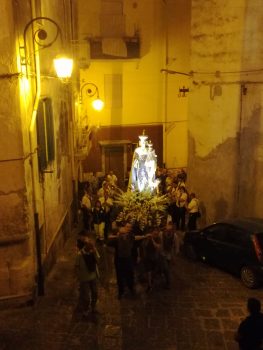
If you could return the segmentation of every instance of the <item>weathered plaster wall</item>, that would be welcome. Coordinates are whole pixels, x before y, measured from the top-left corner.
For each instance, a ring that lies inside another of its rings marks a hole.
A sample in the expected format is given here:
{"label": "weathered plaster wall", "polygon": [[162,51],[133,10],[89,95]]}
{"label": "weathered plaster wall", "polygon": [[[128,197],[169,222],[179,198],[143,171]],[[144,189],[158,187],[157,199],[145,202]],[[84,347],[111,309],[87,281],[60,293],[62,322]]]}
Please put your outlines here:
{"label": "weathered plaster wall", "polygon": [[[10,32],[14,34],[14,27],[10,3],[6,2],[1,2],[1,12],[5,14],[1,27],[2,29],[0,35],[0,73],[2,77],[0,81],[0,96],[1,100],[0,119],[1,123],[0,136],[0,157],[1,161],[0,165],[1,169],[0,173],[1,187],[1,194],[0,198],[2,206],[0,222],[1,227],[0,232],[2,236],[7,232],[22,231],[23,233],[24,228],[20,228],[18,224],[23,214],[23,205],[19,205],[23,202],[23,193],[25,190],[25,185],[23,177],[23,160],[12,161],[12,159],[22,158],[23,154],[21,151],[22,144],[21,123],[21,118],[19,114],[19,99],[18,80],[15,75],[6,80],[3,75],[16,72],[15,51],[14,37],[10,41]],[[14,218],[14,223],[5,226],[3,218],[7,215]],[[10,211],[10,207],[14,205],[15,204],[16,210]],[[9,135],[8,139],[5,135]]]}
{"label": "weathered plaster wall", "polygon": [[[31,64],[30,71],[34,73],[26,77],[24,68],[20,66],[19,52],[19,45],[23,45],[23,31],[26,25],[31,19],[35,12],[34,1],[26,0],[19,1],[1,1],[0,10],[3,15],[3,20],[0,24],[0,119],[1,126],[0,135],[0,299],[17,296],[32,296],[35,288],[37,268],[34,214],[39,214],[39,226],[41,230],[41,242],[42,262],[49,261],[55,261],[57,250],[62,245],[57,241],[63,242],[70,229],[71,222],[72,184],[71,164],[72,160],[70,138],[71,112],[71,89],[56,78],[49,77],[54,74],[52,59],[52,55],[61,49],[61,41],[56,42],[55,48],[46,53],[39,53],[40,70],[41,78],[39,89],[40,95],[36,94],[36,83],[37,73],[33,65],[33,48],[29,30],[27,34],[27,42],[29,55],[28,64]],[[50,172],[40,175],[38,168],[36,126],[33,111],[33,105],[37,110],[38,98],[51,97],[53,104],[54,129],[55,135],[55,160],[51,167]],[[66,36],[70,37],[70,24],[65,22],[69,18],[64,11],[63,3],[69,10],[69,2],[52,1],[52,6],[48,6],[49,1],[42,1],[42,11],[40,15],[49,17],[58,22]]]}
{"label": "weathered plaster wall", "polygon": [[263,84],[246,84],[246,95],[242,96],[242,110],[240,124],[241,124],[240,145],[240,169],[238,183],[238,205],[240,215],[262,217],[263,207],[261,196],[263,192],[263,180],[262,176],[263,166],[263,116],[262,112],[263,94]]}
{"label": "weathered plaster wall", "polygon": [[[15,26],[13,14],[13,5],[12,1],[1,1],[0,7],[0,11],[3,17],[0,26],[0,120],[1,127],[0,134],[0,296],[12,294],[13,295],[23,294],[32,289],[34,274],[33,275],[34,268],[32,262],[32,247],[29,212],[28,207],[27,187],[25,177],[25,167],[29,160],[24,158],[26,151],[23,150],[23,133],[22,129],[23,121],[20,111],[19,81],[17,73],[16,51],[17,47]],[[23,11],[27,11],[26,3]],[[8,79],[6,75],[10,75]]]}
{"label": "weathered plaster wall", "polygon": [[191,91],[189,98],[189,160],[188,169],[190,186],[199,196],[203,205],[204,217],[204,222],[211,222],[217,219],[237,215],[262,216],[262,204],[259,199],[259,194],[262,188],[262,181],[259,175],[262,169],[262,129],[261,125],[262,115],[262,55],[263,51],[260,44],[262,36],[261,26],[263,13],[261,1],[230,1],[214,0],[208,1],[192,0],[191,47],[191,68],[194,72]]}

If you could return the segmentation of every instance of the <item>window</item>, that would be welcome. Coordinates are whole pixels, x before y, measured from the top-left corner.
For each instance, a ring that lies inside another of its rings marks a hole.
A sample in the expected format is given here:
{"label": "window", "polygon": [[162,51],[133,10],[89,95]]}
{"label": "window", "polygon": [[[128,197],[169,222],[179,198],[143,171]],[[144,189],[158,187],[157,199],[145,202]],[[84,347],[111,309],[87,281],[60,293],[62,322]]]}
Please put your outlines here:
{"label": "window", "polygon": [[237,227],[231,226],[229,226],[226,237],[226,242],[230,244],[235,246],[244,247],[248,246],[249,242],[249,235],[243,230]]}
{"label": "window", "polygon": [[218,224],[208,227],[204,232],[206,236],[207,234],[207,239],[212,240],[224,242],[225,241],[226,233],[227,228],[226,225],[222,224]]}
{"label": "window", "polygon": [[44,99],[40,100],[37,112],[36,122],[37,126],[37,132],[38,154],[39,169],[42,173],[46,169],[55,158],[54,137],[53,113],[52,106],[52,101],[49,97]]}

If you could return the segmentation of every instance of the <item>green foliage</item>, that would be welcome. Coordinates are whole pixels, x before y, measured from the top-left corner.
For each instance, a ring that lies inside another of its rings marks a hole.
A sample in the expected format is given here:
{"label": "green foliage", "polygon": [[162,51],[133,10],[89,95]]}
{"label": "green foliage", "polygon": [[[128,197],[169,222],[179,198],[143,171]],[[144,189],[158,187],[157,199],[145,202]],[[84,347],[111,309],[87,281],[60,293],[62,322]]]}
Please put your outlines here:
{"label": "green foliage", "polygon": [[166,215],[167,209],[167,204],[169,203],[169,199],[167,195],[154,195],[149,191],[140,192],[136,191],[131,191],[125,192],[121,191],[117,195],[116,193],[115,202],[116,205],[122,208],[122,210],[117,217],[116,221],[120,223],[127,222],[131,222],[134,226],[139,228],[140,231],[144,232],[154,227],[161,226],[162,220]]}

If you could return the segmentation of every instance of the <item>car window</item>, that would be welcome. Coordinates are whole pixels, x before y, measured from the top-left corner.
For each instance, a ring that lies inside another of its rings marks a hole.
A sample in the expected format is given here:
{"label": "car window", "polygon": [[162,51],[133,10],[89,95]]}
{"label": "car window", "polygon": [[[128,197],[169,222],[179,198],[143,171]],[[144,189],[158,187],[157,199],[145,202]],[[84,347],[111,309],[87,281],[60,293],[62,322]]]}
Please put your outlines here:
{"label": "car window", "polygon": [[210,226],[204,230],[204,234],[206,235],[207,239],[218,241],[225,241],[226,234],[227,230],[227,228],[225,224],[217,224]]}
{"label": "car window", "polygon": [[239,228],[232,226],[229,225],[226,232],[225,241],[230,244],[237,246],[243,247],[247,247],[249,244],[249,236],[246,231],[243,230]]}

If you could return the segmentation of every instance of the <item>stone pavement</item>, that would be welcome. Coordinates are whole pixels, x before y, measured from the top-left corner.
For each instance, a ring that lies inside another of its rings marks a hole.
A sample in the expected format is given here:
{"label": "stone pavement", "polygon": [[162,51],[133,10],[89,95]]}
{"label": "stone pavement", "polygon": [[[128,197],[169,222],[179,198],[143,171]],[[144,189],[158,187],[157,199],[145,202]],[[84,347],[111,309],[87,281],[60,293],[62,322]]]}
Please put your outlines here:
{"label": "stone pavement", "polygon": [[262,289],[254,290],[249,290],[242,286],[239,279],[201,263],[193,263],[179,255],[173,268],[173,281],[171,290],[164,290],[160,285],[156,285],[150,296],[145,293],[145,286],[137,285],[138,295],[136,299],[132,299],[127,296],[120,301],[116,298],[116,282],[113,269],[113,253],[110,247],[99,247],[102,255],[100,266],[101,274],[98,308],[100,314],[83,318],[76,310],[78,291],[73,269],[75,252],[75,238],[74,234],[67,242],[63,253],[46,281],[45,296],[39,298],[34,306],[6,309],[0,311],[0,350],[79,350],[83,349],[88,350],[195,350],[238,350],[237,344],[233,340],[234,333],[240,321],[246,314],[245,304],[248,296],[256,296],[262,299]]}

